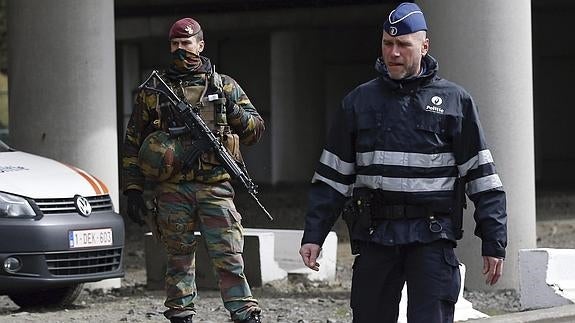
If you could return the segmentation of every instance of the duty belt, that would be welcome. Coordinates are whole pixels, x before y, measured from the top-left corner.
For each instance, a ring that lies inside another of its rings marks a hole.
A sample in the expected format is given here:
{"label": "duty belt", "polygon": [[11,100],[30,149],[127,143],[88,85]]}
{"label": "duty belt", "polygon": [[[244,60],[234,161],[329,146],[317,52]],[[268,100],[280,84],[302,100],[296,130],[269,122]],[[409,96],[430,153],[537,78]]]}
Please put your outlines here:
{"label": "duty belt", "polygon": [[429,208],[421,206],[409,205],[380,205],[376,207],[372,207],[371,213],[374,220],[398,220],[403,219],[424,218],[429,217],[435,214]]}
{"label": "duty belt", "polygon": [[[442,225],[438,222],[437,217],[442,216],[449,216],[449,213],[442,213],[434,212],[429,208],[421,206],[407,205],[381,205],[378,207],[371,209],[371,214],[372,224],[376,224],[382,220],[399,220],[403,219],[428,218],[429,231],[436,233],[443,231]],[[369,232],[373,232],[372,228]]]}

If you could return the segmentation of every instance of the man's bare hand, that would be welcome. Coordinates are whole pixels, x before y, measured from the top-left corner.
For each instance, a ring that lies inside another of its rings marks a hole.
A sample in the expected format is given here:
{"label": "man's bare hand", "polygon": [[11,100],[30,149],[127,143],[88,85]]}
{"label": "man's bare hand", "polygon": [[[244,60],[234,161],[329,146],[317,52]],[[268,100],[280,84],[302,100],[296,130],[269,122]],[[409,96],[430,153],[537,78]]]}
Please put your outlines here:
{"label": "man's bare hand", "polygon": [[503,265],[503,259],[494,257],[483,256],[484,263],[483,268],[483,273],[485,276],[487,285],[492,285],[496,284],[499,279],[502,275]]}
{"label": "man's bare hand", "polygon": [[310,243],[305,243],[307,244],[302,245],[299,252],[305,265],[311,269],[315,271],[319,271],[320,264],[316,261],[321,251],[321,247],[319,245]]}

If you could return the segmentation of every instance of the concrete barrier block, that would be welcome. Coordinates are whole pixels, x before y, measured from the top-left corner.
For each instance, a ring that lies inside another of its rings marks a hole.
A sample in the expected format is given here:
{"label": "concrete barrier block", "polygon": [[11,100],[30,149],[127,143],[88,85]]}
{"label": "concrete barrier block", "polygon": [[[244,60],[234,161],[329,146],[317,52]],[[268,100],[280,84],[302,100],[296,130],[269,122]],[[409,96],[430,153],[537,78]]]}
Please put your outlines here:
{"label": "concrete barrier block", "polygon": [[[474,309],[471,302],[470,302],[463,297],[464,286],[466,269],[464,264],[460,264],[461,286],[457,302],[455,305],[454,321],[459,322],[474,319],[486,318],[490,316]],[[407,323],[407,289],[405,285],[402,291],[402,295],[400,303],[400,309],[398,323]]]}
{"label": "concrete barrier block", "polygon": [[[244,249],[243,253],[244,265],[244,273],[251,287],[260,287],[264,284],[270,281],[283,279],[287,277],[287,272],[281,268],[274,258],[275,235],[271,232],[244,231]],[[218,285],[211,261],[204,243],[202,239],[196,255],[196,284],[199,289],[219,289]]]}
{"label": "concrete barrier block", "polygon": [[[275,241],[275,235],[271,232],[263,232],[249,231],[244,233],[244,272],[251,287],[259,287],[269,281],[282,279],[287,277],[287,272],[281,268],[274,259]],[[150,233],[146,233],[145,238],[146,271],[147,279],[147,288],[153,290],[164,289],[164,278],[166,270],[166,254],[163,245],[156,242]],[[200,289],[218,289],[218,283],[212,267],[212,263],[200,234],[196,233],[198,236],[198,246],[196,254],[196,286]]]}
{"label": "concrete barrier block", "polygon": [[101,281],[96,282],[86,283],[84,284],[83,289],[92,290],[102,290],[105,292],[112,290],[112,289],[121,288],[121,278],[114,278],[110,279],[106,279]]}
{"label": "concrete barrier block", "polygon": [[322,247],[322,251],[318,260],[321,266],[319,271],[314,271],[306,267],[303,263],[299,253],[299,249],[303,235],[303,230],[271,229],[245,229],[246,233],[253,234],[257,232],[268,232],[273,233],[275,237],[274,258],[281,268],[291,274],[304,275],[306,279],[313,281],[335,281],[336,275],[337,253],[338,241],[337,234],[333,231],[329,233]]}
{"label": "concrete barrier block", "polygon": [[538,248],[536,249],[521,249],[519,252],[519,277],[520,301],[522,309],[536,309],[553,307],[575,303],[575,272],[572,267],[575,262],[575,249],[567,249]]}
{"label": "concrete barrier block", "polygon": [[151,232],[147,232],[144,237],[145,264],[146,270],[146,288],[150,290],[160,290],[164,289],[164,277],[166,270],[166,262],[167,260],[165,251],[163,245],[159,242],[156,241]]}

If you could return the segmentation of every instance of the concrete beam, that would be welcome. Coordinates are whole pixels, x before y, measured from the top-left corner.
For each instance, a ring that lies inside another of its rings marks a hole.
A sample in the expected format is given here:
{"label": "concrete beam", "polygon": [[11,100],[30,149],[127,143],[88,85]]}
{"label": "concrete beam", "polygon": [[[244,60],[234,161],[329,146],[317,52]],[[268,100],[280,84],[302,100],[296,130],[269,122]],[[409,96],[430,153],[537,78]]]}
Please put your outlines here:
{"label": "concrete beam", "polygon": [[[202,24],[203,29],[213,32],[234,30],[233,31],[290,30],[298,29],[303,30],[321,27],[352,26],[379,26],[391,7],[385,4],[372,5],[314,8],[252,11],[229,13],[198,14],[193,16]],[[153,37],[167,37],[167,32],[173,22],[182,17],[182,14],[171,16],[127,18],[116,19],[116,40],[120,40]]]}

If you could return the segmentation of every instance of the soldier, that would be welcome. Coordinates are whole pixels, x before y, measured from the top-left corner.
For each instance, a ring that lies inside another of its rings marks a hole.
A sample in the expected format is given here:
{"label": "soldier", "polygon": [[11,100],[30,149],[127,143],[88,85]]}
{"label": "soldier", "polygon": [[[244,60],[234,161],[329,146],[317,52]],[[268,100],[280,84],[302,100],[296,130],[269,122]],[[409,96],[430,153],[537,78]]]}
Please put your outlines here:
{"label": "soldier", "polygon": [[309,192],[309,204],[300,254],[307,267],[318,270],[317,258],[326,236],[347,202],[344,214],[349,226],[354,253],[358,253],[353,266],[351,301],[354,323],[397,323],[402,286],[407,282],[408,305],[407,316],[408,322],[442,323],[453,322],[455,304],[461,287],[459,263],[454,253],[455,242],[461,238],[461,216],[466,194],[475,204],[476,235],[482,239],[483,272],[488,285],[496,284],[501,275],[507,240],[506,215],[506,198],[490,152],[486,144],[475,104],[470,96],[463,88],[438,76],[438,63],[428,52],[427,24],[419,7],[412,3],[403,3],[390,13],[383,25],[382,55],[375,63],[380,76],[357,87],[343,99],[342,106],[337,112]]}
{"label": "soldier", "polygon": [[[142,195],[145,187],[153,184],[156,216],[152,230],[158,233],[168,255],[165,283],[167,297],[165,303],[167,310],[163,313],[171,322],[190,323],[196,312],[194,304],[197,294],[195,282],[195,256],[197,241],[193,231],[200,231],[205,243],[219,282],[221,297],[234,322],[251,323],[261,322],[259,304],[252,295],[244,273],[243,250],[243,231],[240,215],[233,204],[234,191],[229,181],[230,177],[212,152],[205,152],[180,121],[166,98],[157,92],[141,89],[136,97],[134,109],[127,128],[124,146],[123,168],[124,174],[124,193],[127,197],[129,218],[141,225],[146,215],[146,204]],[[204,48],[203,32],[198,22],[191,18],[184,18],[175,22],[169,30],[169,41],[173,61],[170,67],[159,75],[182,100],[199,109],[202,118],[217,134],[234,159],[241,161],[239,144],[252,145],[260,139],[264,130],[264,122],[242,89],[231,77],[215,72],[208,58],[200,55]],[[214,93],[225,97],[224,110],[215,106]]]}

